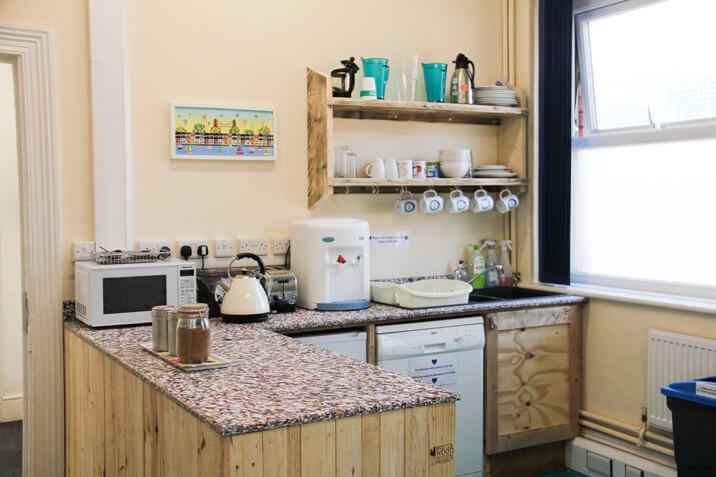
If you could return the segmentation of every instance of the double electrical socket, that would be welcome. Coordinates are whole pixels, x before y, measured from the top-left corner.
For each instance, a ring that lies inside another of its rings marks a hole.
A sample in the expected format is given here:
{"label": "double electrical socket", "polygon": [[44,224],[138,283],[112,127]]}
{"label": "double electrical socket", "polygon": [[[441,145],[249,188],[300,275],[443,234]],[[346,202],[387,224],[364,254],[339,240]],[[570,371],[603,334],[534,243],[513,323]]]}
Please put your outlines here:
{"label": "double electrical socket", "polygon": [[206,245],[208,253],[209,241],[207,240],[188,240],[186,241],[177,241],[177,246],[178,256],[182,258],[181,253],[182,247],[189,246],[191,250],[191,255],[187,258],[196,259],[202,258],[197,252],[200,245]]}
{"label": "double electrical socket", "polygon": [[268,238],[239,238],[239,253],[252,253],[259,256],[263,256],[268,255]]}

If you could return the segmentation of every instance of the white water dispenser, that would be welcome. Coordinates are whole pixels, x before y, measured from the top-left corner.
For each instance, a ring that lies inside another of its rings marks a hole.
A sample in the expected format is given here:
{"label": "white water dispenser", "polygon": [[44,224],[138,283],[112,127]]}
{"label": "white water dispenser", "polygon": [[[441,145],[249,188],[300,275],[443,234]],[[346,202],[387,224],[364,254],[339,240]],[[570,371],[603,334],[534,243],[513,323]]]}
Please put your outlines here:
{"label": "white water dispenser", "polygon": [[369,255],[370,244],[369,223],[363,220],[350,218],[313,218],[296,221],[291,228],[291,269],[297,277],[298,287],[297,305],[304,308],[323,310],[352,310],[366,308],[370,305],[370,284]]}

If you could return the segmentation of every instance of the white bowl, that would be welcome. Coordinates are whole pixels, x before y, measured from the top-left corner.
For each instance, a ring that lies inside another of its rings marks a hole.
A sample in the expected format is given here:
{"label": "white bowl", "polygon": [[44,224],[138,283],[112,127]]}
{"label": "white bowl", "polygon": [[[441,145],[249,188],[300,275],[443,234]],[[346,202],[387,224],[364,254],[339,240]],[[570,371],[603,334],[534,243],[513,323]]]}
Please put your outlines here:
{"label": "white bowl", "polygon": [[470,149],[446,149],[440,150],[439,157],[439,162],[471,161],[472,157],[472,153]]}
{"label": "white bowl", "polygon": [[455,162],[451,161],[447,162],[443,162],[441,161],[439,165],[440,176],[448,178],[461,178],[465,176],[471,167],[471,162],[467,161],[463,161]]}

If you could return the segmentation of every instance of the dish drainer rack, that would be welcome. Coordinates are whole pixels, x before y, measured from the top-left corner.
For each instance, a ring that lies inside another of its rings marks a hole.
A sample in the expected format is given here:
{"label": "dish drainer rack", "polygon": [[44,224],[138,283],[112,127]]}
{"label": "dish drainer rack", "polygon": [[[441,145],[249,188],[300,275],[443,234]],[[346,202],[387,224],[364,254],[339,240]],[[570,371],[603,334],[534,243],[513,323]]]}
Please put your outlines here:
{"label": "dish drainer rack", "polygon": [[120,264],[143,263],[152,262],[169,259],[171,255],[171,251],[166,251],[154,252],[147,250],[130,250],[126,251],[112,251],[96,252],[94,253],[96,263],[104,265],[115,264]]}

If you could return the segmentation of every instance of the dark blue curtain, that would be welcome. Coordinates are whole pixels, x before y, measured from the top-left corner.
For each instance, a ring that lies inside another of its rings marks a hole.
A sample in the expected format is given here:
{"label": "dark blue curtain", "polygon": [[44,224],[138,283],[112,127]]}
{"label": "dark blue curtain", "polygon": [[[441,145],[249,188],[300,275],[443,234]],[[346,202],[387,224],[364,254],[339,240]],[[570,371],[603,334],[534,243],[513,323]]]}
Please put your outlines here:
{"label": "dark blue curtain", "polygon": [[539,164],[539,220],[539,280],[546,283],[569,284],[570,276],[570,225],[571,149],[572,29],[572,0],[541,0],[539,7],[539,112],[538,116],[539,134],[538,160]]}

